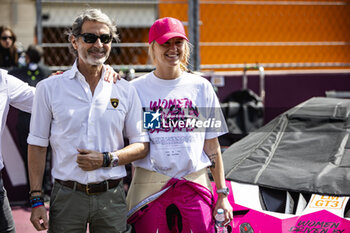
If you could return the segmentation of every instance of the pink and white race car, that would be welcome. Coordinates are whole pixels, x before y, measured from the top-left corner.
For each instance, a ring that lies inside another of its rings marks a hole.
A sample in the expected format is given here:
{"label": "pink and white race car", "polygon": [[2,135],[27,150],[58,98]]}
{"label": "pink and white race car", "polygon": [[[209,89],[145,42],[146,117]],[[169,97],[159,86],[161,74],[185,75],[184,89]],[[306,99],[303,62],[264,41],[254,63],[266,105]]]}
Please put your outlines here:
{"label": "pink and white race car", "polygon": [[234,210],[234,219],[229,225],[233,233],[250,233],[254,232],[271,233],[285,233],[289,232],[298,233],[337,233],[350,232],[350,203],[349,199],[350,191],[350,100],[326,98],[320,98],[311,99],[282,114],[263,127],[230,146],[223,154],[226,182],[230,190],[229,200]]}

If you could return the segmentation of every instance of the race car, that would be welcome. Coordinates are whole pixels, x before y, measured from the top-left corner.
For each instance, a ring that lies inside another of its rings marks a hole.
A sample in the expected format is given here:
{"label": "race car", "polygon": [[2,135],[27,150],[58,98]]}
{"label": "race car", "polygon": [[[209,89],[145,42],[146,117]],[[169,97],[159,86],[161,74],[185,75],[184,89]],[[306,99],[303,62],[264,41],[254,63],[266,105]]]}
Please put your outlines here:
{"label": "race car", "polygon": [[229,200],[234,210],[234,219],[229,225],[229,231],[236,233],[250,233],[254,232],[269,233],[305,232],[310,233],[336,233],[350,232],[350,140],[349,135],[350,131],[350,100],[342,99],[314,97],[280,115],[266,125],[230,146],[223,154],[226,183],[230,191]]}

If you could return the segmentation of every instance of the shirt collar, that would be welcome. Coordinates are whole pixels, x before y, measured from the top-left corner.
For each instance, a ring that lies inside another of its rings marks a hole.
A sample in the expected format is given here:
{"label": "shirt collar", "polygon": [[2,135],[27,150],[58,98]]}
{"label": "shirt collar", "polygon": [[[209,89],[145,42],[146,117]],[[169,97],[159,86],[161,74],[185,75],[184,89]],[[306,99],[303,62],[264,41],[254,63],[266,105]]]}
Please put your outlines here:
{"label": "shirt collar", "polygon": [[77,65],[77,59],[76,59],[72,67],[67,71],[67,75],[69,79],[72,79],[76,77],[76,73],[78,72]]}
{"label": "shirt collar", "polygon": [[[79,77],[79,75],[82,77],[84,77],[80,72],[77,67],[77,59],[76,59],[73,65],[70,70],[67,71],[67,72],[69,79],[71,79]],[[102,77],[104,77],[105,71],[105,65],[103,65],[102,72],[101,78]]]}

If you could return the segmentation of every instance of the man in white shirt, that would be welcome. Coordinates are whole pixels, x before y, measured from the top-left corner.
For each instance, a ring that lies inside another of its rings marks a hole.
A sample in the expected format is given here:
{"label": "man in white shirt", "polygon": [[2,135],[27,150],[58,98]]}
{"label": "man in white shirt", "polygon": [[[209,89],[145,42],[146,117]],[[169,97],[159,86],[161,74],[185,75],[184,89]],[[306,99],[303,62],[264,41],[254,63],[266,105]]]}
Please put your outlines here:
{"label": "man in white shirt", "polygon": [[[6,123],[7,116],[9,109],[9,105],[10,105],[19,109],[26,112],[30,112],[31,111],[35,88],[28,86],[28,84],[21,81],[13,76],[7,74],[7,70],[0,69],[0,116],[1,120],[0,131],[0,137],[2,136]],[[0,233],[15,233],[15,226],[11,212],[11,210],[5,188],[4,190],[3,181],[1,175],[1,170],[4,168],[3,159],[1,152],[2,145],[0,139]]]}
{"label": "man in white shirt", "polygon": [[[126,211],[125,196],[121,180],[126,174],[124,165],[131,162],[146,157],[148,150],[148,135],[142,131],[142,107],[136,91],[128,82],[122,80],[115,84],[104,81],[105,68],[104,63],[110,54],[112,38],[116,38],[116,29],[107,15],[96,9],[88,9],[78,16],[72,26],[69,36],[73,53],[78,57],[72,68],[58,77],[45,79],[37,85],[36,95],[34,100],[30,131],[28,139],[29,146],[28,155],[32,210],[31,221],[38,231],[48,229],[50,233],[77,233],[85,232],[89,222],[90,232],[132,232],[126,223]],[[42,180],[45,163],[45,155],[49,140],[53,151],[53,164],[52,175],[55,181],[51,197],[49,222],[41,195]],[[124,147],[123,135],[129,139],[130,145]]]}

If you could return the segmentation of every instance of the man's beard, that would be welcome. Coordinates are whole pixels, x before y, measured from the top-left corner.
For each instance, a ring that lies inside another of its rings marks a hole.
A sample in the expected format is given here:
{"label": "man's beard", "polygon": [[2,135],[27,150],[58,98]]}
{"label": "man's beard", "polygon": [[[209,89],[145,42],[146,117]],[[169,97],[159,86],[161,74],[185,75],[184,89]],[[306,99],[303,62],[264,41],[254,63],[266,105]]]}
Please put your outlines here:
{"label": "man's beard", "polygon": [[[91,65],[99,65],[104,64],[107,59],[108,59],[110,51],[107,52],[105,48],[99,48],[101,49],[95,48],[94,47],[88,50],[87,62]],[[97,58],[90,54],[91,53],[102,53],[100,52],[104,53],[104,56],[99,58]]]}

